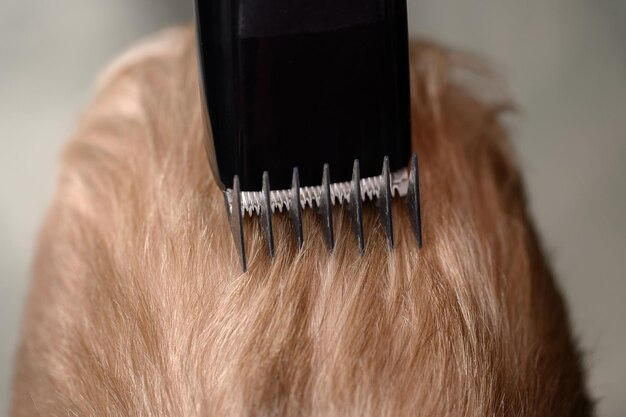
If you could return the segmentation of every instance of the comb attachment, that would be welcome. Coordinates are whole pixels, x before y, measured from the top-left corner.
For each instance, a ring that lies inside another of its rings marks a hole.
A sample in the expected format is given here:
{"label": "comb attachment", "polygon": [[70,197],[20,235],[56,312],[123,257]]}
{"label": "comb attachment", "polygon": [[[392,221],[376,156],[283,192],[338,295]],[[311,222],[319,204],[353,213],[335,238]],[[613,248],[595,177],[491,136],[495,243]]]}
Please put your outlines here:
{"label": "comb attachment", "polygon": [[363,201],[374,201],[378,209],[379,218],[384,231],[389,249],[393,249],[394,243],[392,213],[392,196],[405,197],[413,231],[418,247],[422,247],[422,230],[418,164],[417,154],[413,154],[408,169],[390,172],[389,157],[384,157],[381,176],[361,178],[359,160],[354,161],[352,178],[349,182],[330,183],[330,168],[328,164],[324,165],[320,186],[301,187],[298,168],[293,169],[291,189],[271,191],[268,171],[263,173],[261,192],[242,192],[238,176],[233,177],[233,189],[227,189],[224,193],[229,223],[243,271],[247,270],[243,224],[245,216],[260,216],[264,236],[268,246],[269,257],[273,258],[275,252],[272,225],[272,212],[287,210],[292,226],[292,234],[300,250],[304,242],[302,218],[302,210],[309,208],[316,209],[328,248],[332,252],[334,248],[334,238],[332,206],[336,204],[347,204],[352,221],[352,226],[361,255],[365,253],[365,244],[363,226]]}

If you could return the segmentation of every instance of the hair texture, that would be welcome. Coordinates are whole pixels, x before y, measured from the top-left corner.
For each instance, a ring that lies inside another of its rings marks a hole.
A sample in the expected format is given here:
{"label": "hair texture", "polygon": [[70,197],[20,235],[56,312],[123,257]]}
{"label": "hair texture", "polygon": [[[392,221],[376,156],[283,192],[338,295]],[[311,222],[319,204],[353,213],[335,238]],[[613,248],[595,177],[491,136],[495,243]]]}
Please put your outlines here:
{"label": "hair texture", "polygon": [[364,205],[366,252],[361,257],[344,207],[334,207],[336,247],[332,255],[326,247],[314,212],[304,211],[305,246],[298,252],[285,215],[275,215],[276,257],[270,262],[258,220],[246,220],[249,272],[242,273],[228,227],[223,197],[213,178],[203,145],[204,132],[193,29],[189,27],[167,31],[122,57],[101,79],[95,99],[78,122],[76,133],[65,150],[57,191],[40,237],[18,359],[13,398],[12,416],[588,416],[592,411],[566,311],[528,215],[521,178],[499,119],[506,106],[471,93],[457,78],[480,80],[471,61],[431,44],[410,43],[413,148],[420,154],[425,245],[418,251],[404,204],[394,200],[395,250],[389,250],[372,205]]}

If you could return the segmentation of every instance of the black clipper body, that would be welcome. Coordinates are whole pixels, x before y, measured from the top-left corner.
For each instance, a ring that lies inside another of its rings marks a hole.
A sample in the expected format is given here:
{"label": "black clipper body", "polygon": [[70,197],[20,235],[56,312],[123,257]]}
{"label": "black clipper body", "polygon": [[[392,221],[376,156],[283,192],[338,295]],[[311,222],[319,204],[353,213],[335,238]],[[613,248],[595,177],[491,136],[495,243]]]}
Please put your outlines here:
{"label": "black clipper body", "polygon": [[[329,246],[333,247],[331,206],[335,203],[348,203],[352,212],[360,249],[364,250],[360,203],[366,199],[378,200],[389,243],[393,245],[390,199],[395,194],[411,198],[418,242],[421,246],[417,160],[411,157],[410,110],[406,0],[196,0],[196,10],[203,96],[210,119],[212,135],[206,134],[207,150],[215,176],[224,191],[229,218],[245,271],[246,265],[241,222],[245,214],[261,215],[270,249],[273,256],[272,211],[287,209],[291,215],[300,246],[303,241],[300,211],[308,206],[320,210]],[[415,172],[407,171],[408,164]]]}

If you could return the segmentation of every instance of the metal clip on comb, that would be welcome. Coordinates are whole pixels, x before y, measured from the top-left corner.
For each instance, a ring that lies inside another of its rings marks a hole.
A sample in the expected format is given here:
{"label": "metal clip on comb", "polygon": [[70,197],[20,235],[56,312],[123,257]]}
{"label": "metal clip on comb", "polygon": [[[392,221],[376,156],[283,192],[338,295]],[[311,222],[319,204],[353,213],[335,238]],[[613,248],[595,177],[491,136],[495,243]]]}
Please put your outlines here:
{"label": "metal clip on comb", "polygon": [[407,18],[406,0],[223,0],[196,1],[196,11],[203,97],[207,130],[205,143],[215,178],[224,192],[228,217],[244,272],[247,268],[243,227],[244,215],[260,216],[270,256],[274,257],[274,237],[272,229],[272,212],[287,210],[292,221],[294,234],[300,248],[303,244],[302,209],[317,209],[330,251],[334,248],[332,205],[347,203],[361,254],[365,251],[362,203],[369,200],[376,201],[389,247],[394,245],[391,203],[392,196],[406,197],[418,247],[422,244],[417,156],[411,153]]}

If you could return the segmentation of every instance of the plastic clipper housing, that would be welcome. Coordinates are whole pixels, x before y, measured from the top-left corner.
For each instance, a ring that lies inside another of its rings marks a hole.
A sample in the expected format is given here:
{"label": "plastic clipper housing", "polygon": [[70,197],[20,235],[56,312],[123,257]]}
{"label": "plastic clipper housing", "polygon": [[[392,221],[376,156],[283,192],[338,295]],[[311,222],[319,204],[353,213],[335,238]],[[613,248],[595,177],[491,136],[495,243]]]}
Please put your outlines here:
{"label": "plastic clipper housing", "polygon": [[[391,198],[394,185],[389,183],[391,173],[405,172],[411,160],[408,42],[406,0],[196,0],[196,10],[201,80],[207,125],[206,148],[216,180],[225,192],[231,227],[234,218],[241,218],[249,202],[242,194],[255,193],[262,202],[253,207],[262,216],[272,256],[271,212],[277,207],[282,209],[276,189],[291,193],[284,203],[299,223],[298,243],[302,245],[302,225],[300,219],[300,193],[309,186],[314,188],[316,206],[329,206],[344,199],[355,206],[357,198],[373,187],[363,189],[362,179],[387,177],[380,186],[376,183],[375,197],[380,199],[382,190]],[[233,229],[235,239],[243,252],[243,233]],[[356,184],[349,193],[342,193],[338,184]],[[332,241],[332,220],[326,215],[325,225],[329,223]],[[245,252],[242,261],[245,269]]]}

